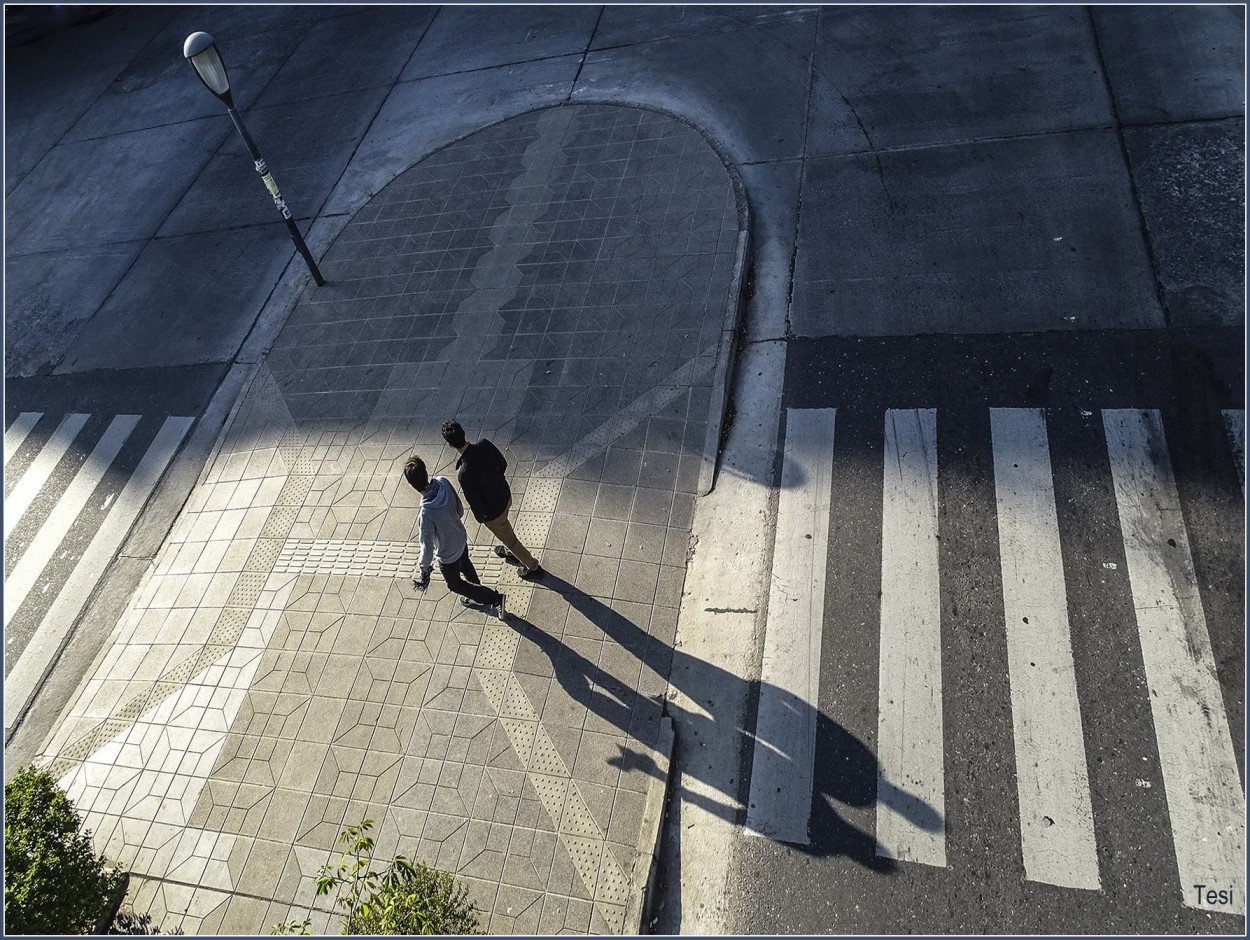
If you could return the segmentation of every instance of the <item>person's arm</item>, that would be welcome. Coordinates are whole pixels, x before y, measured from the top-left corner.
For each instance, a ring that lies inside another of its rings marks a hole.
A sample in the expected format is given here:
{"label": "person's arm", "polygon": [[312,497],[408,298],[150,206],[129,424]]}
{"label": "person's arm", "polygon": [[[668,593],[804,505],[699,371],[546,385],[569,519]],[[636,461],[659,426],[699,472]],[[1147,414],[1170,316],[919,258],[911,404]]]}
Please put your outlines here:
{"label": "person's arm", "polygon": [[[464,498],[468,503],[470,507],[480,506],[480,494],[476,491],[474,483],[474,473],[468,472],[468,467],[466,466],[457,471],[457,480],[464,495]],[[459,510],[461,516],[463,516],[463,510],[461,507]],[[453,493],[456,491],[453,486]],[[457,497],[457,502],[459,505],[459,500]]]}
{"label": "person's arm", "polygon": [[500,450],[491,441],[484,439],[482,443],[488,447],[493,459],[493,461],[498,468],[501,474],[506,471],[508,465],[506,459]]}
{"label": "person's arm", "polygon": [[432,521],[427,519],[423,511],[419,516],[420,554],[418,567],[420,575],[414,581],[414,585],[422,590],[428,585],[432,568],[433,554],[436,535],[436,529]]}

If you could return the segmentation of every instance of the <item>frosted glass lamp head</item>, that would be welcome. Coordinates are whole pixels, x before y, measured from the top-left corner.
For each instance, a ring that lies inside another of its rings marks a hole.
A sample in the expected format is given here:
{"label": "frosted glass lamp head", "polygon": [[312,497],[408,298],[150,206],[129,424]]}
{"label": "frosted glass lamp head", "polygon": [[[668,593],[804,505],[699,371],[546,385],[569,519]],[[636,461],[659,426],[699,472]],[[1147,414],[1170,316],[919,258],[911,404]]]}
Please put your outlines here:
{"label": "frosted glass lamp head", "polygon": [[207,88],[229,108],[233,107],[227,71],[211,35],[204,32],[196,32],[187,37],[184,43],[184,56],[188,59]]}

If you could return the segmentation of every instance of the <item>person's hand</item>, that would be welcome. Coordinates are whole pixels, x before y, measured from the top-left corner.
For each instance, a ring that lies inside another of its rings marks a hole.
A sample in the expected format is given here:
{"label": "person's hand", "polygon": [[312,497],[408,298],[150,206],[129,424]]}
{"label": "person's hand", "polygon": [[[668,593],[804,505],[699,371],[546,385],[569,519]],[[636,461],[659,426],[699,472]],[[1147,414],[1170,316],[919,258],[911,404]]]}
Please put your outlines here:
{"label": "person's hand", "polygon": [[431,569],[428,568],[421,571],[421,577],[413,579],[413,585],[416,590],[423,593],[428,587],[430,582]]}

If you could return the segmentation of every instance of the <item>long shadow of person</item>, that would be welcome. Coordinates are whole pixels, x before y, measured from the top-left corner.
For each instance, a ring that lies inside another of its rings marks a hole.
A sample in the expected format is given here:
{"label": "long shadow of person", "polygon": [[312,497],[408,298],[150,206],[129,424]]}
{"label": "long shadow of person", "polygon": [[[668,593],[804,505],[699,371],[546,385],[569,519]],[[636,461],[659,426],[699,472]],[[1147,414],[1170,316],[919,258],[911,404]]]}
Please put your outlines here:
{"label": "long shadow of person", "polygon": [[[938,831],[942,825],[941,814],[916,797],[904,792],[880,778],[878,761],[868,747],[849,731],[817,710],[815,716],[817,750],[828,762],[813,771],[813,793],[786,794],[787,798],[811,800],[810,843],[791,843],[797,851],[819,856],[842,855],[875,872],[890,873],[897,863],[883,853],[875,837],[855,827],[834,810],[831,801],[858,808],[875,806],[880,799],[924,831]],[[549,658],[557,681],[573,700],[643,745],[639,750],[624,749],[612,762],[623,770],[638,769],[658,778],[662,774],[649,753],[663,711],[688,740],[712,740],[715,734],[735,734],[744,755],[750,754],[756,738],[747,728],[719,728],[713,711],[697,713],[659,695],[649,697],[589,660],[541,627],[514,615],[508,620],[523,640],[528,640]],[[700,701],[703,689],[739,687],[734,691],[757,698],[762,686],[758,680],[744,680],[688,655],[655,637],[603,602],[550,572],[543,585],[563,597],[573,609],[693,701]],[[698,761],[686,761],[682,771],[715,786],[720,798],[686,792],[686,798],[710,813],[737,825],[743,821],[746,774],[739,778],[732,793],[719,782],[724,776],[704,773]],[[771,689],[800,720],[811,718],[812,706],[780,690]],[[806,780],[801,767],[786,779]],[[764,742],[775,753],[777,742]]]}

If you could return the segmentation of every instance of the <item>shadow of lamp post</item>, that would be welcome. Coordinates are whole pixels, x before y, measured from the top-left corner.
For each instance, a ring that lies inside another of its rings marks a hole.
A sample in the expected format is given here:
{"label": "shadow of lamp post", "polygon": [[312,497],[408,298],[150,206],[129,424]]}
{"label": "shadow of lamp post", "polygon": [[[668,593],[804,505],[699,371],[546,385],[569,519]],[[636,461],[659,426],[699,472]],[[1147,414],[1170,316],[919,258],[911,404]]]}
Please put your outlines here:
{"label": "shadow of lamp post", "polygon": [[246,146],[257,171],[283,217],[295,246],[304,259],[318,286],[324,286],[325,282],[284,200],[272,175],[234,106],[226,69],[211,35],[196,31],[185,39],[183,51],[204,84],[227,108],[228,113]]}

